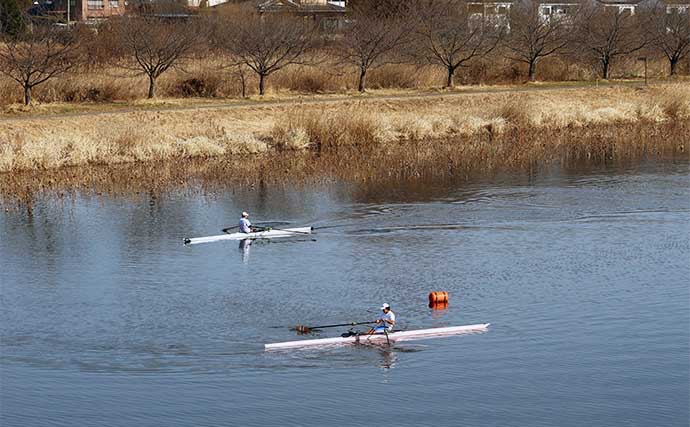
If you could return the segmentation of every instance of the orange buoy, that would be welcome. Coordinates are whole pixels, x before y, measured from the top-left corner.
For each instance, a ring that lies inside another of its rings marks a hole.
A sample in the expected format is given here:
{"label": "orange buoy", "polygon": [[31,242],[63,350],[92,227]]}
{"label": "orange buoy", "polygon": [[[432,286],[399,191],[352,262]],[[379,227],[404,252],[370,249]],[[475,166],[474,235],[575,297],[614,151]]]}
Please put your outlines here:
{"label": "orange buoy", "polygon": [[448,292],[446,291],[434,291],[429,293],[429,303],[432,304],[446,303],[447,304],[449,299]]}

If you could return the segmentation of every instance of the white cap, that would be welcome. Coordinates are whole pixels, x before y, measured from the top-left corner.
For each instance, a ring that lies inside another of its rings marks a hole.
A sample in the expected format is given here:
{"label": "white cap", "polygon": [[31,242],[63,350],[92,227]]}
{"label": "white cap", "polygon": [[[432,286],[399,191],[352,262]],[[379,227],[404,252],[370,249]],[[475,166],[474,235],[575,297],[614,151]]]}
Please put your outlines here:
{"label": "white cap", "polygon": [[247,217],[250,215],[246,212],[242,212],[242,217]]}
{"label": "white cap", "polygon": [[381,307],[381,310],[388,309],[390,309],[390,305],[388,303],[384,303]]}

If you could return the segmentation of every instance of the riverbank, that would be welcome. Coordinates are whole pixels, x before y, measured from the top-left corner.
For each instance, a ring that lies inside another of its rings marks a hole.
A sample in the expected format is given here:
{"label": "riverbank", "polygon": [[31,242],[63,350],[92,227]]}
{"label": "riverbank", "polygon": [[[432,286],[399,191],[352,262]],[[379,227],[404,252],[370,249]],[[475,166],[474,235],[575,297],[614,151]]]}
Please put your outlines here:
{"label": "riverbank", "polygon": [[379,96],[296,99],[232,104],[134,110],[57,114],[4,116],[0,122],[0,173],[30,171],[51,176],[59,168],[79,166],[109,166],[139,162],[155,162],[188,159],[217,159],[236,160],[262,153],[339,149],[345,146],[364,147],[393,146],[415,141],[448,146],[461,151],[490,149],[497,156],[502,144],[521,143],[523,156],[538,158],[540,153],[570,140],[595,140],[599,133],[627,139],[632,146],[640,132],[668,134],[666,139],[644,144],[670,144],[684,147],[690,119],[690,89],[687,85],[670,83],[647,86],[522,88],[449,93],[383,94]]}

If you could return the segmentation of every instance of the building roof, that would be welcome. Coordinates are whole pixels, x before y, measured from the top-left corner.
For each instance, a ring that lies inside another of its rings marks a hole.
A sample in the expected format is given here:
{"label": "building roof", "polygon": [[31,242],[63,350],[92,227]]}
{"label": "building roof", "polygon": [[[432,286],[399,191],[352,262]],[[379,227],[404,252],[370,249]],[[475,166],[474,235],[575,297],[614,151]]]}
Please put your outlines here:
{"label": "building roof", "polygon": [[[634,6],[641,5],[650,1],[651,0],[596,0],[597,3],[607,6],[629,5]],[[591,0],[538,0],[540,4],[582,4],[591,3]],[[685,5],[690,4],[690,0],[660,0],[661,3],[668,5],[677,5],[681,4]]]}
{"label": "building roof", "polygon": [[600,3],[606,5],[637,5],[643,2],[645,0],[596,0]]}
{"label": "building roof", "polygon": [[579,5],[587,1],[585,0],[539,0],[539,4],[548,5]]}
{"label": "building roof", "polygon": [[470,4],[485,4],[489,5],[502,4],[510,3],[509,4],[515,3],[515,0],[468,0],[469,5]]}
{"label": "building roof", "polygon": [[309,13],[345,13],[345,7],[329,3],[325,1],[321,2],[307,2],[303,3],[299,0],[269,0],[259,4],[257,8],[261,12],[286,12]]}

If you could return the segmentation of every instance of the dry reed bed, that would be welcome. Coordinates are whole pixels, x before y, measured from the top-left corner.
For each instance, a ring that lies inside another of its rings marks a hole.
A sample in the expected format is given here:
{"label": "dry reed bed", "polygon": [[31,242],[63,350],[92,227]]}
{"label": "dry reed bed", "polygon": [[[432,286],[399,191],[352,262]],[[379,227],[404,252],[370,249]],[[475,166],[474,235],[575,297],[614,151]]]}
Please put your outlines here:
{"label": "dry reed bed", "polygon": [[228,186],[253,188],[263,185],[315,185],[337,181],[353,184],[355,192],[369,198],[385,187],[398,188],[403,181],[409,193],[416,188],[424,188],[424,197],[435,197],[428,192],[440,186],[428,184],[449,181],[460,183],[493,178],[497,174],[530,174],[554,167],[562,171],[607,165],[627,166],[648,158],[688,161],[690,156],[686,146],[690,125],[689,121],[653,123],[641,121],[625,126],[614,123],[583,128],[551,129],[512,129],[493,139],[479,133],[468,138],[456,138],[434,143],[427,141],[410,141],[401,144],[377,146],[341,146],[336,150],[316,151],[287,151],[278,156],[268,153],[247,157],[227,156],[215,159],[191,159],[132,164],[94,165],[56,169],[49,172],[38,170],[0,174],[0,203],[6,210],[30,208],[39,196],[58,196],[53,200],[69,200],[75,197],[98,197],[103,193],[120,197],[158,199],[172,192],[213,194],[227,190]]}
{"label": "dry reed bed", "polygon": [[[70,166],[115,164],[197,158],[215,158],[290,150],[333,150],[348,146],[388,146],[410,141],[445,140],[457,148],[477,139],[487,143],[535,137],[548,149],[561,135],[573,138],[585,137],[600,128],[614,126],[623,131],[638,123],[653,129],[690,120],[690,87],[672,84],[642,89],[628,88],[549,90],[536,92],[471,94],[394,100],[364,100],[282,106],[152,112],[148,111],[78,116],[67,118],[18,118],[0,122],[0,172],[53,169]],[[683,144],[689,135],[679,134]],[[545,140],[538,136],[547,134],[553,136]],[[487,147],[496,150],[498,143]]]}

